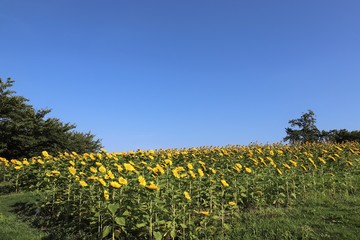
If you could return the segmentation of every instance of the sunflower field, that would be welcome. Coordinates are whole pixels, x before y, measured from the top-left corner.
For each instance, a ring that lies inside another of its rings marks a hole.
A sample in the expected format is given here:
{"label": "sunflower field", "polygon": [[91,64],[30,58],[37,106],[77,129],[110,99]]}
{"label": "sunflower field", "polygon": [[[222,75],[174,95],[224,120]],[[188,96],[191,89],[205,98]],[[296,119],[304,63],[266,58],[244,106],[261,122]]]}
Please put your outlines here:
{"label": "sunflower field", "polygon": [[62,227],[84,239],[209,239],[213,236],[227,236],[232,227],[232,223],[245,211],[273,206],[278,207],[286,207],[293,206],[301,199],[312,193],[350,194],[359,190],[353,178],[360,173],[360,143],[333,144],[329,142],[289,146],[281,144],[263,145],[185,148],[181,149],[165,149],[129,152],[109,153],[105,151],[80,155],[76,153],[63,153],[53,156],[44,151],[42,155],[28,159],[8,159],[0,158],[0,181],[10,182],[15,191],[32,191],[39,194],[39,200],[36,212],[45,221],[62,223]]}

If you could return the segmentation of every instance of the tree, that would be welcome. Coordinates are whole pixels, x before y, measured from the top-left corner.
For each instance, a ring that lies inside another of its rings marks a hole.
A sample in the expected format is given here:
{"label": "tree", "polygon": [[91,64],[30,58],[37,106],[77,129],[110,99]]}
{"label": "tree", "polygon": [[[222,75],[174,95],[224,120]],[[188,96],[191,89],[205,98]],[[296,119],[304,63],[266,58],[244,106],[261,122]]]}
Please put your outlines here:
{"label": "tree", "polygon": [[345,129],[341,129],[339,130],[331,130],[328,132],[327,133],[329,140],[337,143],[348,142],[356,142],[354,141],[360,142],[360,131],[349,131]]}
{"label": "tree", "polygon": [[[321,133],[316,126],[316,120],[314,112],[312,110],[308,110],[308,112],[303,114],[300,118],[291,120],[289,122],[292,128],[285,128],[287,136],[283,139],[285,142],[288,141],[291,143],[297,143],[316,142],[321,141],[322,137],[321,138]],[[293,127],[297,127],[299,129],[294,129]]]}
{"label": "tree", "polygon": [[16,92],[10,89],[15,81],[9,78],[5,82],[0,79],[0,156],[10,159],[15,158],[29,157],[38,155],[45,150],[52,154],[67,151],[69,152],[74,151],[78,153],[91,152],[97,152],[101,147],[101,141],[95,138],[94,134],[88,133],[75,132],[76,125],[68,123],[62,123],[58,118],[46,118],[46,115],[52,111],[48,109],[35,110],[32,105],[28,104],[29,100],[21,96],[14,95]]}

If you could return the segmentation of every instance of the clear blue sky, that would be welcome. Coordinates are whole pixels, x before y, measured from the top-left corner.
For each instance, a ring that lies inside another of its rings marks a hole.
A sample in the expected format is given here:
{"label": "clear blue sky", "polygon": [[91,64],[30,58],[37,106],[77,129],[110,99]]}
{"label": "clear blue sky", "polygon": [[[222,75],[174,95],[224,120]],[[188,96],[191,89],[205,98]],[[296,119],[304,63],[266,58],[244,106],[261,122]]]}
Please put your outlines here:
{"label": "clear blue sky", "polygon": [[126,151],[130,150],[214,145],[261,143],[272,143],[282,140],[289,120],[299,117],[310,108],[315,112],[319,130],[340,129],[359,130],[360,116],[360,1],[296,0],[273,1],[263,0],[230,1],[198,0],[138,0],[0,0],[0,78],[11,77],[16,81],[14,87],[18,94],[27,97],[35,108],[52,108],[51,117],[57,117],[62,121],[76,124],[79,131],[90,131],[100,138],[107,151]]}

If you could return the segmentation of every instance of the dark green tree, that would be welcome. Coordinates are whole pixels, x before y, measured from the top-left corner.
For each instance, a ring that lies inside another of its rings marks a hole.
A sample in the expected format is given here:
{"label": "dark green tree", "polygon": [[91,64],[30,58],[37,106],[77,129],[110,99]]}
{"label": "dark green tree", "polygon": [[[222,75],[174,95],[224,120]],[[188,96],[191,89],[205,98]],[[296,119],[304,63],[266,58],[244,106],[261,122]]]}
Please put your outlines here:
{"label": "dark green tree", "polygon": [[95,138],[94,134],[74,131],[76,127],[74,124],[64,123],[56,118],[46,118],[46,115],[52,111],[48,109],[35,110],[32,105],[28,104],[29,100],[21,96],[16,96],[14,91],[10,89],[15,81],[9,78],[5,81],[0,80],[0,156],[10,159],[15,158],[29,157],[38,155],[45,150],[52,154],[57,154],[58,152],[73,151],[78,153],[91,152],[97,152],[101,147],[101,141]]}
{"label": "dark green tree", "polygon": [[327,132],[327,136],[329,140],[337,143],[348,142],[356,142],[354,141],[360,142],[360,131],[354,130],[356,131],[349,131],[345,129],[342,129],[338,130],[329,130],[331,131]]}
{"label": "dark green tree", "polygon": [[[314,112],[310,110],[309,109],[307,113],[303,113],[301,117],[297,119],[290,120],[289,123],[291,127],[285,129],[287,136],[283,139],[285,142],[288,141],[292,144],[294,143],[298,143],[315,142],[321,141],[322,137],[321,138],[321,133],[316,126],[316,120]],[[296,127],[297,129],[293,128]]]}

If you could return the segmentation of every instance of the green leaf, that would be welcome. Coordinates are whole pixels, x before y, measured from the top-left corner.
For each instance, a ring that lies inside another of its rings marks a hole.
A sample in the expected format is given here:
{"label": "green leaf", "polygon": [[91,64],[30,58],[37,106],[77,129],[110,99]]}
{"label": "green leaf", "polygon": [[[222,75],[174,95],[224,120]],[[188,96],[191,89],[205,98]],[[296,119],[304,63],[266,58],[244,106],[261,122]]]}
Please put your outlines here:
{"label": "green leaf", "polygon": [[186,229],[188,227],[184,224],[180,224],[180,226],[184,229]]}
{"label": "green leaf", "polygon": [[162,238],[162,234],[159,232],[153,232],[153,233],[155,240],[161,240]]}
{"label": "green leaf", "polygon": [[115,220],[116,223],[121,226],[125,226],[125,218],[121,217],[116,217]]}
{"label": "green leaf", "polygon": [[246,192],[246,190],[244,186],[240,186],[240,188],[239,186],[240,192]]}
{"label": "green leaf", "polygon": [[174,238],[176,237],[176,233],[173,229],[170,233],[170,235],[173,239]]}
{"label": "green leaf", "polygon": [[231,226],[228,224],[224,223],[223,227],[224,227],[225,230],[231,230]]}
{"label": "green leaf", "polygon": [[141,228],[146,226],[148,224],[146,222],[142,223],[136,224],[136,228]]}
{"label": "green leaf", "polygon": [[111,227],[110,226],[106,226],[103,230],[102,235],[102,239],[106,238],[109,234],[111,231]]}
{"label": "green leaf", "polygon": [[166,227],[169,228],[172,226],[172,221],[167,221],[166,223]]}
{"label": "green leaf", "polygon": [[132,214],[128,211],[126,209],[122,215],[125,216],[130,216]]}
{"label": "green leaf", "polygon": [[219,216],[214,215],[212,218],[212,219],[217,220],[221,219],[220,218]]}
{"label": "green leaf", "polygon": [[161,221],[157,221],[157,225],[165,225],[166,221],[165,223],[165,220],[159,220]]}
{"label": "green leaf", "polygon": [[115,215],[115,214],[119,207],[119,204],[109,204],[108,206],[108,210],[113,214],[111,215]]}

